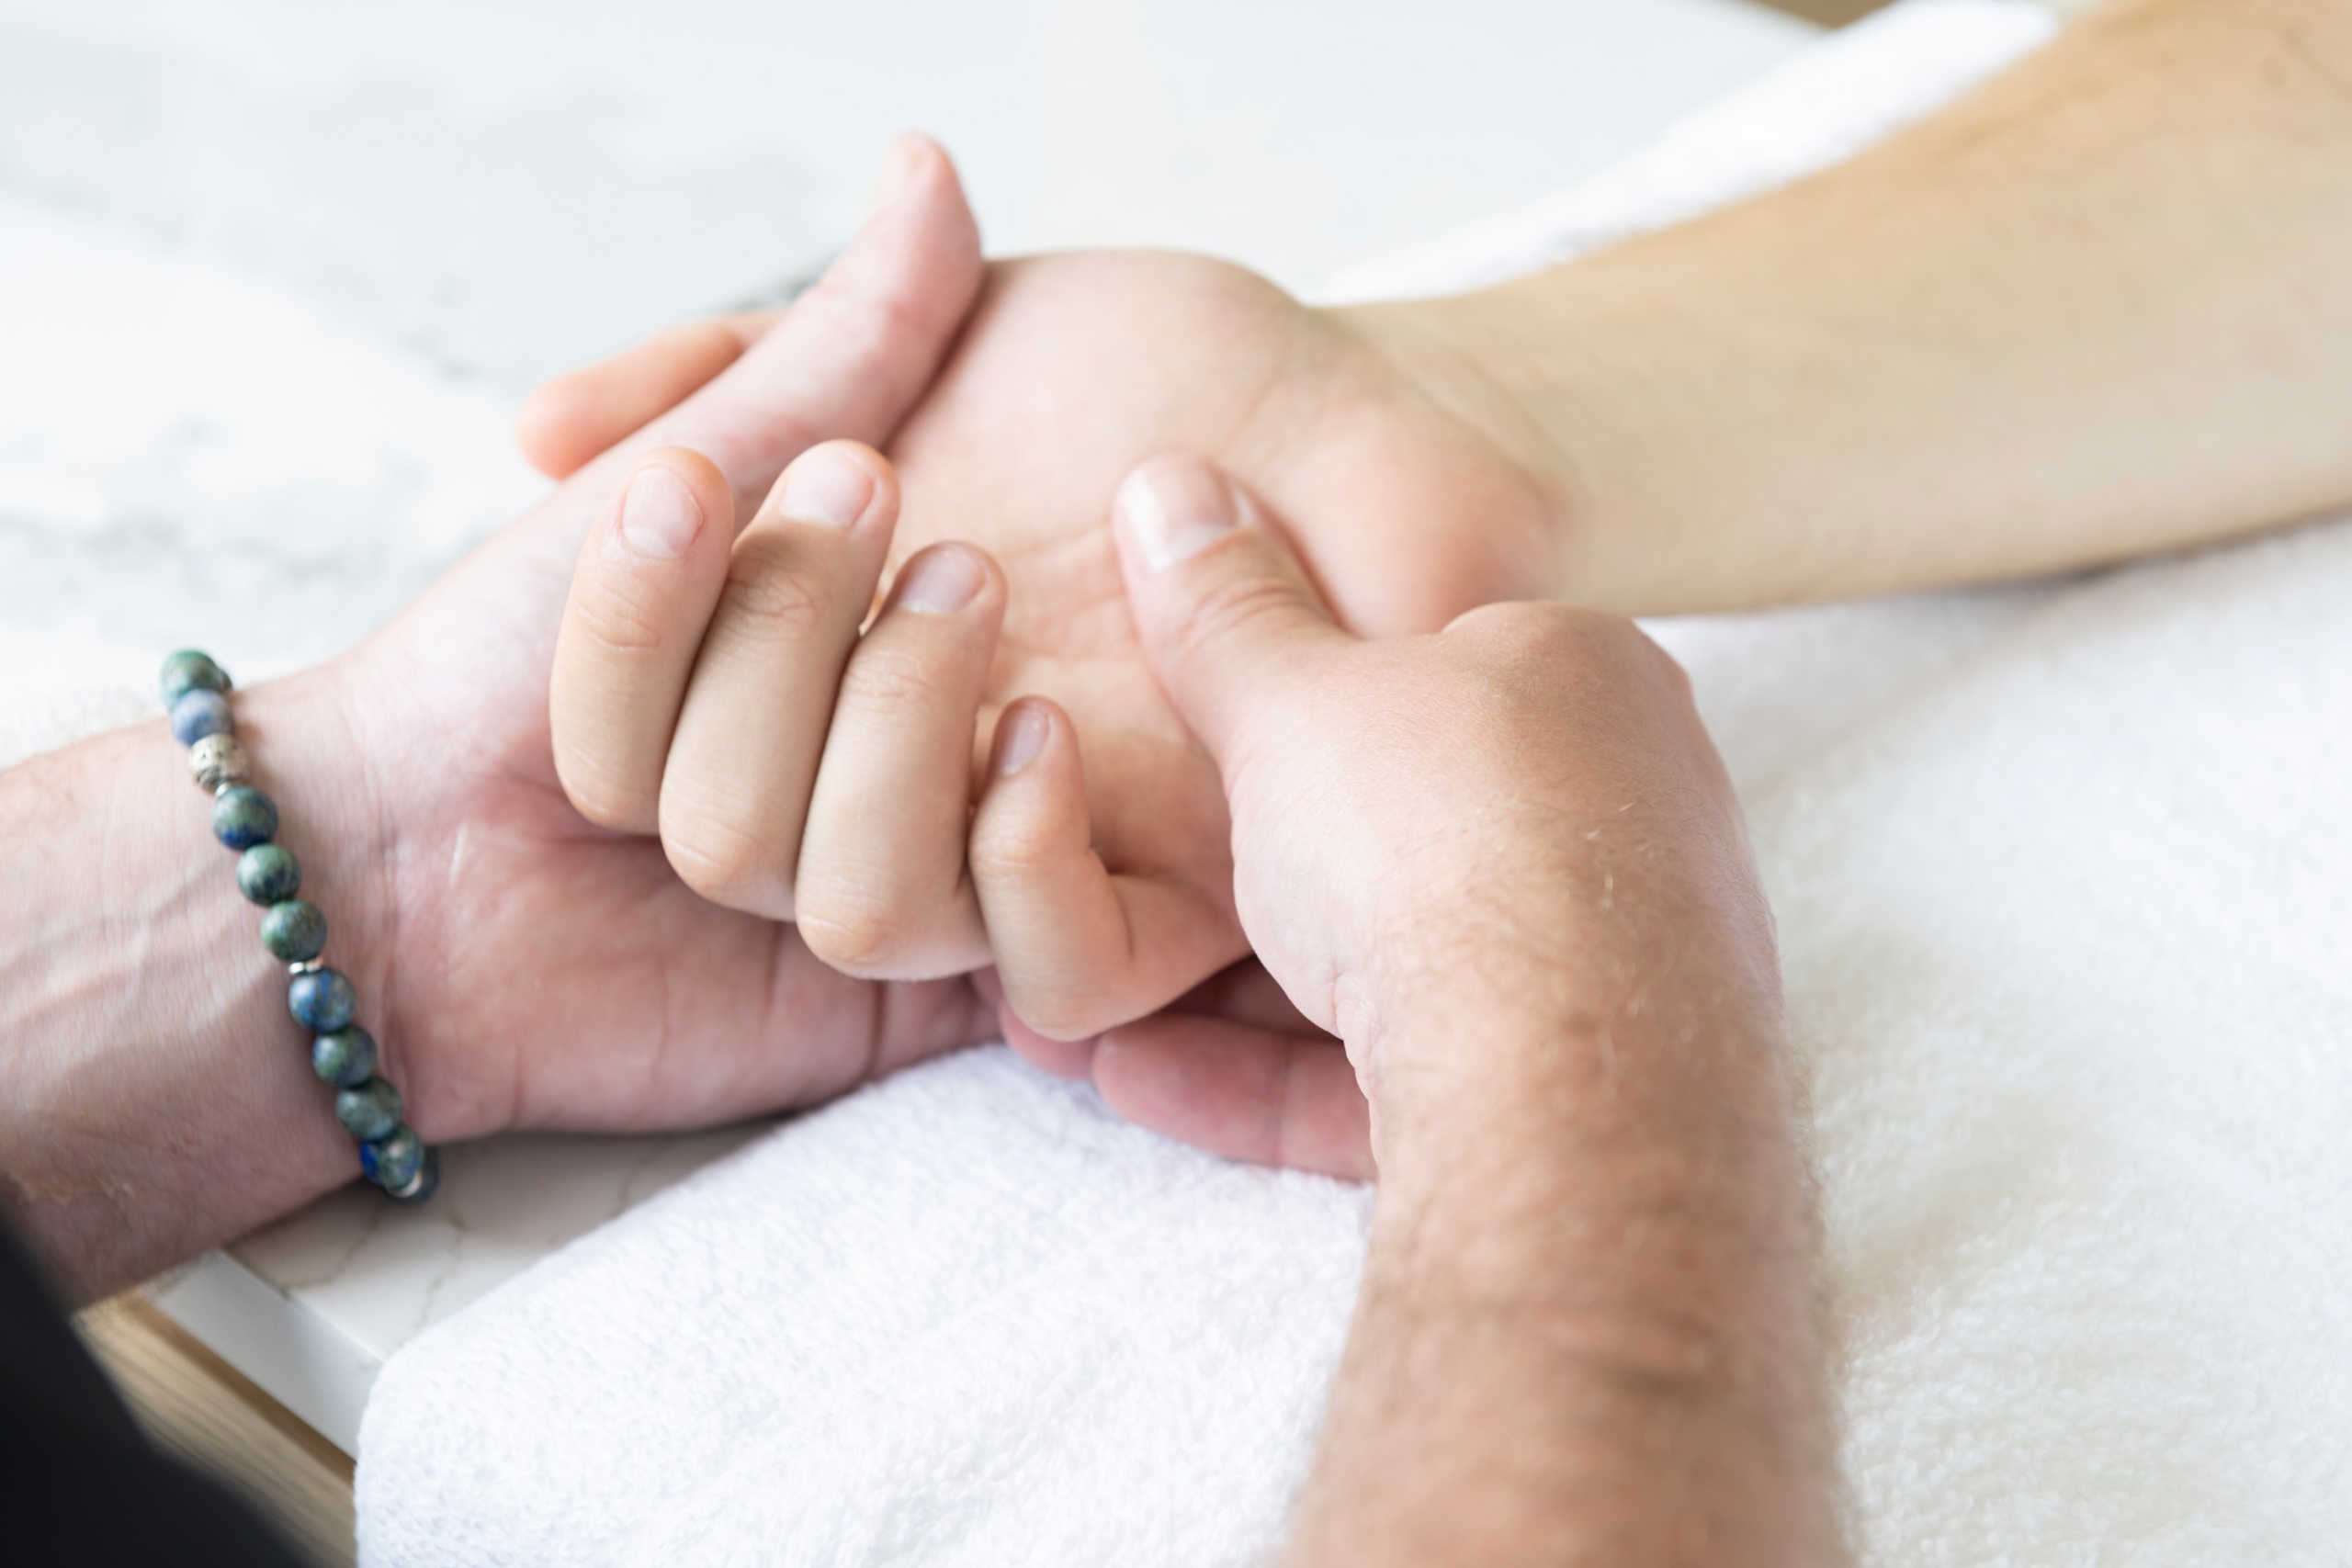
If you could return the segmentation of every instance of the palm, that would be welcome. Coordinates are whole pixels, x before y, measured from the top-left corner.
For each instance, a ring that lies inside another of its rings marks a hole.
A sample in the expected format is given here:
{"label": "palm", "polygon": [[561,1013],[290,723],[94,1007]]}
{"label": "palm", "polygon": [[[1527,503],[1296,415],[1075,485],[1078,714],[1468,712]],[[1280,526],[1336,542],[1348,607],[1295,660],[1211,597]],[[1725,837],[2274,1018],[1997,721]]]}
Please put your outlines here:
{"label": "palm", "polygon": [[[1069,710],[1082,735],[1095,844],[1113,871],[1189,882],[1227,911],[1226,957],[1239,958],[1247,945],[1230,917],[1228,830],[1217,772],[1160,694],[1136,644],[1105,515],[1117,483],[1143,457],[1175,448],[1209,455],[1238,478],[1285,525],[1341,620],[1369,636],[1432,629],[1479,603],[1540,594],[1546,503],[1525,474],[1346,330],[1238,268],[1182,255],[1098,254],[1038,258],[997,265],[955,357],[892,446],[907,496],[896,549],[901,556],[942,537],[973,539],[997,554],[1012,585],[989,700],[1042,692]],[[1169,998],[1134,998],[1129,1017]]]}

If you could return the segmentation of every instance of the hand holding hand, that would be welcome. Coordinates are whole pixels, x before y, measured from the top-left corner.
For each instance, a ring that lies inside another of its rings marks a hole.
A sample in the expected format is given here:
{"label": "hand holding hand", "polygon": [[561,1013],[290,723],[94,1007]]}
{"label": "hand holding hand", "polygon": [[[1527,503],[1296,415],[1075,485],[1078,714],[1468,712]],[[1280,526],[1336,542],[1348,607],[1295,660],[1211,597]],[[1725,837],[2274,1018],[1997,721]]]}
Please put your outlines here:
{"label": "hand holding hand", "polygon": [[[1122,487],[1117,542],[1141,644],[1174,705],[1220,771],[1231,807],[1238,917],[1261,962],[1309,1025],[1339,1038],[1345,1049],[1295,1026],[1265,1028],[1172,1014],[1112,1032],[1093,1051],[1092,1072],[1114,1107],[1182,1137],[1243,1156],[1349,1171],[1351,1119],[1370,1100],[1384,1166],[1400,1125],[1450,1114],[1512,1079],[1509,1041],[1695,1026],[1698,1012],[1747,1008],[1776,1016],[1778,987],[1769,914],[1757,889],[1738,807],[1677,665],[1623,618],[1556,605],[1502,604],[1469,613],[1438,634],[1365,643],[1336,626],[1295,558],[1250,495],[1198,459],[1174,455],[1148,462]],[[1046,750],[1031,792],[1067,791],[1075,754]],[[988,809],[1012,809],[1012,791],[1001,785]]]}
{"label": "hand holding hand", "polygon": [[[977,236],[953,170],[936,148],[911,140],[896,148],[875,217],[830,271],[754,346],[650,427],[568,479],[546,502],[474,552],[397,619],[324,671],[246,695],[257,730],[280,705],[302,709],[256,749],[265,765],[290,768],[297,736],[322,750],[317,782],[288,781],[287,804],[355,867],[328,903],[348,938],[354,975],[423,1134],[437,1141],[520,1125],[612,1130],[705,1124],[831,1096],[896,1063],[987,1036],[989,1011],[964,981],[891,988],[844,978],[812,957],[790,927],[713,906],[682,885],[655,844],[600,829],[573,811],[553,765],[548,692],[564,604],[586,536],[609,542],[616,505],[689,571],[725,558],[739,516],[820,435],[885,442],[933,378],[964,320],[980,278]],[[645,452],[682,446],[709,459],[638,468]],[[605,628],[623,644],[638,631],[616,608]]]}
{"label": "hand holding hand", "polygon": [[[719,796],[677,796],[640,773],[609,801],[583,771],[576,795],[597,820],[662,834],[687,879],[738,908],[797,916],[816,949],[852,975],[905,977],[994,962],[1002,1028],[1018,1042],[1080,1041],[1182,997],[1247,952],[1231,909],[1225,801],[1215,772],[1162,696],[1137,649],[1103,509],[1122,476],[1149,454],[1179,446],[1216,454],[1300,540],[1306,567],[1347,625],[1373,636],[1432,629],[1476,604],[1544,592],[1557,545],[1551,496],[1467,412],[1487,395],[1468,374],[1445,383],[1338,315],[1308,310],[1241,269],[1190,256],[1113,254],[1046,257],[996,265],[947,367],[888,446],[904,488],[896,523],[866,517],[823,579],[833,605],[812,661],[772,640],[763,666],[733,630],[680,704],[674,668],[658,682],[681,719],[674,743],[640,742],[639,754],[709,758],[705,714],[756,712],[759,689],[823,692],[835,673],[850,682],[819,768],[817,698],[796,698],[799,739],[752,750]],[[1050,694],[1084,752],[1083,814],[1055,818],[1061,873],[1011,877],[1040,894],[1016,909],[953,876],[944,826],[971,805],[975,782],[947,766],[945,739],[925,741],[919,765],[874,697],[903,695],[917,662],[846,652],[875,583],[947,538],[990,550],[1002,570],[930,647],[956,639],[988,668],[971,696],[933,688],[917,706],[993,745],[1004,707],[1028,693]],[[679,329],[541,389],[525,413],[526,449],[558,473],[648,418],[771,330],[757,317]],[[712,626],[741,624],[801,601],[817,568],[774,507],[747,533]],[[832,750],[872,714],[876,749]],[[824,795],[865,824],[840,838]],[[712,806],[741,812],[738,837],[710,823]],[[700,694],[723,685],[741,694],[721,705]],[[778,709],[759,734],[789,731]],[[718,558],[679,570],[718,571]]]}

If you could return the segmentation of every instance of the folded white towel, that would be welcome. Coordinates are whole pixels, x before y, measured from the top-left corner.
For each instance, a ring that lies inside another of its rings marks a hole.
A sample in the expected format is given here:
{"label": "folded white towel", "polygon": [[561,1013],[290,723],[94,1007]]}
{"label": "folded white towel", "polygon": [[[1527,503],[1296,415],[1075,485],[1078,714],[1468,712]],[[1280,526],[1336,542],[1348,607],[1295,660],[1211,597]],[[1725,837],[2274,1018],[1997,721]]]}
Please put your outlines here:
{"label": "folded white towel", "polygon": [[[1865,1559],[1883,1562],[2339,1562],[2352,1525],[2352,1319],[2338,1291],[2352,1216],[2352,526],[2341,525],[2072,584],[1659,626],[1687,664],[1746,795],[1782,928],[1792,1017],[1814,1076],[1848,1464]],[[920,1068],[783,1129],[546,1261],[401,1351],[379,1379],[363,1429],[358,1502],[363,1560],[394,1565],[616,1562],[1245,1564],[1277,1540],[1345,1325],[1368,1199],[1360,1189],[1215,1161],[1111,1122],[1091,1098],[987,1050]],[[1894,119],[1883,82],[1905,80],[1916,109],[2044,33],[2036,12],[1999,0],[1917,0],[1826,51],[1802,94],[1762,92],[1696,132],[1722,196],[1792,172],[1769,149],[1847,145],[1823,127]],[[1657,216],[1687,212],[1694,166],[1678,164]]]}

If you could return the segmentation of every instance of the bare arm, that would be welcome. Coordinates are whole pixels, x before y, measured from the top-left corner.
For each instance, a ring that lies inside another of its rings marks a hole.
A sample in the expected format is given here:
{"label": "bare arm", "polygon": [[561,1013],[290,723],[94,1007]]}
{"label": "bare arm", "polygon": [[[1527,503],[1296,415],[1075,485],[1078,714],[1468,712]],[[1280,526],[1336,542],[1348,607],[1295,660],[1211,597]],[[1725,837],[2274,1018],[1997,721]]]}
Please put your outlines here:
{"label": "bare arm", "polygon": [[[1370,1098],[1379,1187],[1367,1272],[1290,1561],[1353,1568],[1441,1562],[1816,1563],[1836,1558],[1827,1434],[1810,1287],[1811,1235],[1771,932],[1730,787],[1674,665],[1625,621],[1554,605],[1490,605],[1429,637],[1360,643],[1333,626],[1257,508],[1190,457],[1148,463],[1121,495],[1121,553],[1140,635],[1155,671],[1217,763],[1233,804],[1236,899],[1260,956],[1294,1003],[1338,1041],[1299,1043],[1263,1077],[1295,1102],[1350,1066]],[[993,784],[979,815],[1036,825],[1077,764],[1057,717],[1035,758]],[[1138,1045],[1099,1045],[1097,1072],[1148,1072],[1155,1053],[1177,1078],[1198,1073],[1182,1043]]]}
{"label": "bare arm", "polygon": [[[1355,1568],[1444,1562],[1818,1564],[1835,1558],[1828,1448],[1807,1285],[1810,1240],[1790,1119],[1782,1040],[1760,1009],[1709,1009],[1688,992],[1706,984],[1662,951],[1645,960],[1664,977],[1639,1013],[1619,1002],[1535,1027],[1494,1004],[1452,1007],[1392,1029],[1383,1049],[1477,1062],[1482,1077],[1407,1109],[1382,1100],[1381,1190],[1362,1293],[1289,1562]],[[1510,990],[1527,983],[1489,968],[1482,977]]]}
{"label": "bare arm", "polygon": [[1784,191],[1520,282],[1455,299],[1365,308],[1344,314],[1522,457],[1562,500],[1558,592],[1625,611],[1682,611],[1856,593],[2065,569],[2275,524],[2352,501],[2352,6],[2342,0],[2108,0],[2015,70],[1863,156]]}

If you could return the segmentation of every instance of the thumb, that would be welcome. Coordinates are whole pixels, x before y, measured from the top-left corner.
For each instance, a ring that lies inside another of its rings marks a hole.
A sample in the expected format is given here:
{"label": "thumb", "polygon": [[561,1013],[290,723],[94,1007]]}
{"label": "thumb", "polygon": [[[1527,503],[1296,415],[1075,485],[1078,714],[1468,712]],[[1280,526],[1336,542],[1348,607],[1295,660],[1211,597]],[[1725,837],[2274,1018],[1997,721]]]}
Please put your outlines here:
{"label": "thumb", "polygon": [[1280,705],[1320,663],[1354,639],[1334,624],[1296,558],[1239,488],[1204,459],[1176,452],[1150,458],[1128,474],[1114,502],[1114,529],[1131,609],[1147,658],[1160,684],[1190,728],[1223,767],[1240,736]]}

